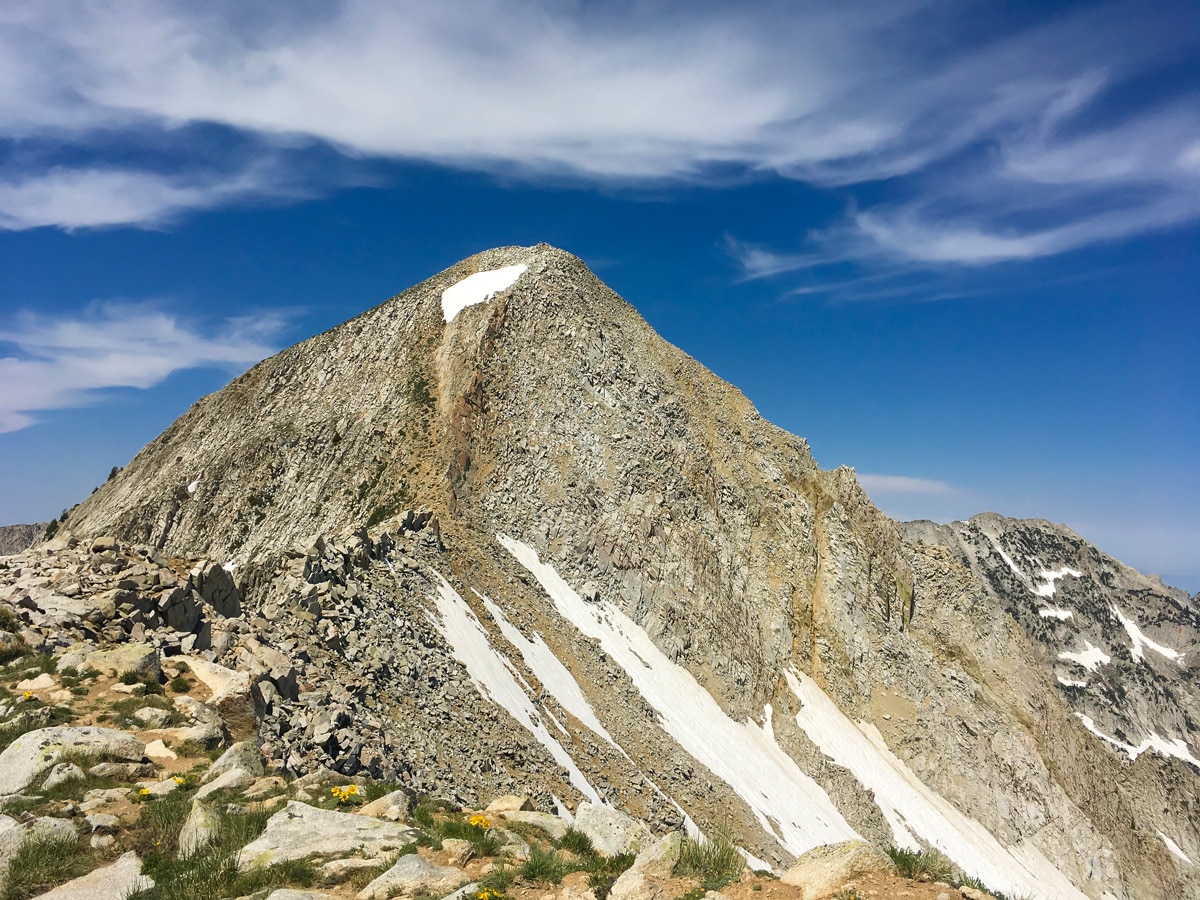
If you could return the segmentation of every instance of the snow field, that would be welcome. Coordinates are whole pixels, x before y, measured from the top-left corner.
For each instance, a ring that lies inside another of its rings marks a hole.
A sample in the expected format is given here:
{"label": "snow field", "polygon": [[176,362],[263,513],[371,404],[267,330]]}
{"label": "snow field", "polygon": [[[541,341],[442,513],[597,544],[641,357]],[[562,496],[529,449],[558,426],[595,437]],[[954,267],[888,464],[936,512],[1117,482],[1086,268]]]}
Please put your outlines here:
{"label": "snow field", "polygon": [[645,631],[611,602],[587,603],[549,565],[541,562],[534,548],[501,534],[498,540],[541,584],[562,616],[587,636],[597,640],[605,652],[620,665],[660,718],[660,725],[681,747],[725,782],[745,801],[764,830],[795,856],[817,846],[858,838],[857,834],[843,818],[822,788],[804,773],[776,743],[770,726],[734,722],[687,670],[671,661],[655,646]]}
{"label": "snow field", "polygon": [[1126,630],[1132,642],[1131,652],[1134,660],[1140,662],[1144,662],[1144,650],[1149,649],[1183,666],[1183,654],[1173,649],[1157,643],[1145,636],[1141,631],[1136,621],[1124,616],[1120,609],[1114,605],[1111,608],[1113,614]]}
{"label": "snow field", "polygon": [[602,800],[580,770],[566,749],[550,734],[542,717],[529,698],[527,685],[523,688],[518,681],[519,675],[508,660],[491,646],[487,634],[468,604],[440,574],[435,571],[438,583],[435,600],[441,621],[431,617],[456,658],[465,666],[473,683],[480,694],[505,709],[545,747],[559,764],[568,771],[572,785],[593,803],[602,804]]}
{"label": "snow field", "polygon": [[1152,750],[1164,756],[1174,757],[1200,768],[1200,760],[1195,757],[1186,743],[1180,738],[1169,740],[1153,732],[1146,736],[1140,744],[1136,746],[1126,743],[1099,730],[1090,716],[1080,713],[1075,714],[1091,733],[1126,753],[1131,760],[1136,760],[1140,755],[1148,750]]}
{"label": "snow field", "polygon": [[443,291],[441,298],[445,323],[451,322],[461,310],[469,306],[488,301],[496,294],[512,286],[528,268],[524,263],[488,271],[475,273],[461,280]]}
{"label": "snow field", "polygon": [[1085,650],[1077,652],[1064,651],[1059,653],[1059,659],[1063,659],[1077,663],[1090,671],[1096,671],[1102,665],[1110,662],[1111,658],[1100,649],[1092,645],[1089,641],[1084,640]]}
{"label": "snow field", "polygon": [[977,821],[965,815],[925,784],[891,752],[874,725],[851,722],[810,677],[790,669],[783,674],[802,707],[796,718],[799,725],[817,746],[833,762],[848,769],[865,788],[874,792],[875,801],[892,829],[897,846],[920,850],[914,834],[943,852],[965,872],[1006,893],[1046,900],[1086,900],[1084,895],[1029,842],[1007,849]]}

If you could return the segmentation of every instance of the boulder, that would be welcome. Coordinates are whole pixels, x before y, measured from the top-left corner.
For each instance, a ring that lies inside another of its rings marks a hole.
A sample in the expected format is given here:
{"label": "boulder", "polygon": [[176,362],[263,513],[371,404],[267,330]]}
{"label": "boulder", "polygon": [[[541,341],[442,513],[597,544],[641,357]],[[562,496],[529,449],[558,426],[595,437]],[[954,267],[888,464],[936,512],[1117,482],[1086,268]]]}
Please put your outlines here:
{"label": "boulder", "polygon": [[233,578],[232,574],[217,562],[211,562],[207,566],[201,565],[192,570],[192,580],[203,601],[209,605],[217,615],[227,618],[236,617],[241,614],[241,599]]}
{"label": "boulder", "polygon": [[203,799],[219,791],[226,790],[238,790],[246,788],[255,782],[257,776],[238,768],[233,768],[227,770],[216,778],[200,788],[195,795],[195,799]]}
{"label": "boulder", "polygon": [[160,669],[158,652],[152,645],[139,643],[128,643],[104,650],[97,650],[87,655],[84,660],[84,668],[93,668],[104,674],[115,677],[128,673],[132,673],[141,677],[159,677]]}
{"label": "boulder", "polygon": [[242,849],[238,857],[238,867],[244,871],[260,866],[267,866],[292,859],[299,859],[317,855],[343,855],[354,852],[370,857],[378,857],[390,850],[397,850],[417,839],[418,833],[411,828],[354,814],[316,808],[291,800],[284,808],[269,819],[262,835]]}
{"label": "boulder", "polygon": [[121,856],[111,865],[94,870],[86,875],[71,881],[40,896],[39,900],[110,900],[153,888],[155,883],[149,877],[141,875],[141,861],[134,852],[130,851]]}
{"label": "boulder", "polygon": [[630,869],[638,871],[647,876],[666,879],[670,877],[679,861],[683,844],[683,832],[674,831],[655,841],[651,846],[639,853]]}
{"label": "boulder", "polygon": [[504,795],[493,800],[486,808],[485,812],[497,814],[520,811],[532,811],[533,807],[529,798],[515,795]]}
{"label": "boulder", "polygon": [[385,900],[396,895],[408,897],[425,896],[441,897],[460,886],[466,879],[464,873],[458,868],[438,866],[415,854],[409,854],[400,858],[392,867],[372,881],[357,895],[358,900]]}
{"label": "boulder", "polygon": [[667,894],[663,886],[655,879],[649,878],[642,873],[631,869],[621,874],[612,887],[609,894],[609,900],[666,900]]}
{"label": "boulder", "polygon": [[361,815],[401,822],[407,820],[409,813],[409,798],[403,791],[397,790],[377,799],[359,808],[357,812]]}
{"label": "boulder", "polygon": [[62,754],[70,750],[82,751],[132,761],[140,761],[144,752],[144,744],[128,732],[92,726],[54,726],[33,731],[20,736],[0,754],[0,795],[21,792],[39,776],[53,766]]}
{"label": "boulder", "polygon": [[576,813],[575,829],[589,836],[596,851],[610,857],[626,853],[639,854],[653,843],[653,835],[645,824],[618,810],[584,801],[580,803]]}
{"label": "boulder", "polygon": [[207,846],[215,837],[220,826],[220,818],[217,813],[197,800],[193,800],[189,816],[185,821],[178,838],[179,857],[187,858]]}
{"label": "boulder", "polygon": [[442,842],[442,850],[446,855],[446,862],[450,865],[456,867],[464,866],[474,855],[473,847],[469,841],[463,839],[445,838]]}
{"label": "boulder", "polygon": [[872,872],[891,872],[895,867],[889,858],[871,845],[861,840],[855,840],[817,847],[800,856],[781,878],[781,882],[800,888],[799,900],[822,900],[838,892],[848,883]]}
{"label": "boulder", "polygon": [[47,673],[42,673],[34,678],[23,680],[17,683],[16,689],[20,691],[38,691],[45,690],[56,687],[57,683],[51,675]]}
{"label": "boulder", "polygon": [[254,704],[251,692],[251,679],[248,673],[235,671],[200,658],[191,656],[181,658],[212,694],[205,704],[217,713],[231,732],[239,734],[253,734],[256,726]]}
{"label": "boulder", "polygon": [[264,769],[261,755],[256,744],[248,741],[243,741],[232,744],[210,767],[202,779],[204,784],[212,781],[229,771],[235,769],[240,769],[253,776],[258,777],[264,773]]}
{"label": "boulder", "polygon": [[144,752],[146,756],[152,759],[175,759],[179,756],[167,747],[161,739],[157,739],[146,744]]}
{"label": "boulder", "polygon": [[566,833],[570,826],[565,820],[558,816],[548,813],[536,811],[512,811],[500,813],[500,816],[507,822],[529,825],[538,828],[555,840],[561,839]]}
{"label": "boulder", "polygon": [[332,894],[321,892],[286,888],[275,890],[266,897],[266,900],[335,900]]}
{"label": "boulder", "polygon": [[73,763],[62,763],[52,767],[49,774],[43,783],[42,790],[49,790],[68,781],[85,779],[86,775],[81,768]]}

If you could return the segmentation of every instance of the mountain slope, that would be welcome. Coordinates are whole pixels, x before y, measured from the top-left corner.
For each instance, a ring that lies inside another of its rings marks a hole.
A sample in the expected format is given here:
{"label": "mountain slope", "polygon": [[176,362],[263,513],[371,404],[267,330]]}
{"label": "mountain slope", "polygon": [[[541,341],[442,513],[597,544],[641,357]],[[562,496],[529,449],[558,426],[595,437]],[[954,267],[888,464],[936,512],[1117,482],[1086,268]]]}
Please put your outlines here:
{"label": "mountain slope", "polygon": [[857,833],[884,846],[938,846],[967,871],[1010,893],[1046,897],[1186,895],[1197,879],[1155,833],[1160,830],[1194,855],[1200,840],[1188,808],[1161,808],[1168,787],[1198,793],[1189,763],[1145,754],[1132,764],[1090,734],[1058,691],[1043,648],[1032,642],[962,559],[942,546],[905,543],[900,528],[873,507],[849,469],[821,472],[803,441],[765,422],[742,395],[665,341],[573,256],[541,244],[480,253],[360,316],[269,359],[197,404],[68,517],[74,535],[115,534],[180,557],[207,557],[234,570],[248,632],[218,620],[225,656],[248,666],[264,646],[294,660],[302,689],[275,692],[259,724],[266,750],[292,769],[324,764],[398,777],[417,789],[488,797],[519,782],[548,803],[598,796],[666,827],[689,818],[708,829],[727,819],[761,863],[777,865],[809,847]]}

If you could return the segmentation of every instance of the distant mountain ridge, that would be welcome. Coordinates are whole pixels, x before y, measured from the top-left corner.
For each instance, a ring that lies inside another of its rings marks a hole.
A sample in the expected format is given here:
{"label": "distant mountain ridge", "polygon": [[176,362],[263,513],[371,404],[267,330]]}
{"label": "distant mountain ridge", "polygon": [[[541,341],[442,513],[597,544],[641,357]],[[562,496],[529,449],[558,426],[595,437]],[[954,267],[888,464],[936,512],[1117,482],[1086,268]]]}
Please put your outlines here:
{"label": "distant mountain ridge", "polygon": [[[188,619],[188,648],[253,671],[254,659],[276,653],[295,668],[295,681],[275,677],[256,724],[264,752],[295,772],[322,765],[397,779],[421,792],[484,798],[519,786],[546,803],[595,799],[626,807],[658,827],[729,825],[760,865],[778,867],[811,846],[858,835],[881,846],[938,847],[967,872],[1010,894],[1042,898],[1200,896],[1199,772],[1194,669],[1198,629],[1194,608],[1057,527],[986,516],[950,526],[894,523],[873,506],[850,469],[820,471],[803,440],[766,423],[744,396],[667,342],[571,254],[543,245],[481,252],[334,329],[284,351],[198,402],[65,520],[76,538],[109,535],[189,562],[202,616]],[[238,614],[216,613],[203,593],[226,580],[241,600]],[[1124,751],[1152,733],[1177,753]],[[1089,661],[1097,650],[1110,660],[1084,677],[1065,652]],[[1114,606],[1139,630],[1142,659],[1134,659],[1131,628],[1112,619]],[[1041,609],[1070,600],[1070,618],[1044,617]]]}
{"label": "distant mountain ridge", "polygon": [[44,535],[48,523],[35,523],[0,526],[0,556],[10,555],[21,552],[31,546]]}

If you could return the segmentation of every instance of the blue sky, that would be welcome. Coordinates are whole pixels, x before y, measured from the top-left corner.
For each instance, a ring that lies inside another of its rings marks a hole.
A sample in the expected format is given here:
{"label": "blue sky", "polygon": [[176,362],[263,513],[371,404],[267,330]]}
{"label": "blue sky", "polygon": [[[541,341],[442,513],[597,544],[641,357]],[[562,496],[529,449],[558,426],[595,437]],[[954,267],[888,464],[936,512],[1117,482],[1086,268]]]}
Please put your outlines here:
{"label": "blue sky", "polygon": [[1191,3],[1000,4],[896,0],[887,2],[690,4],[553,2],[206,4],[13,3],[0,8],[0,499],[0,523],[46,519],[79,500],[196,400],[267,354],[344,320],[467,255],[492,246],[547,241],[576,253],[669,339],[746,392],[768,419],[807,438],[821,466],[854,465],[875,502],[896,517],[962,518],[983,510],[1062,521],[1127,563],[1200,591],[1200,66],[1200,19]]}

